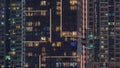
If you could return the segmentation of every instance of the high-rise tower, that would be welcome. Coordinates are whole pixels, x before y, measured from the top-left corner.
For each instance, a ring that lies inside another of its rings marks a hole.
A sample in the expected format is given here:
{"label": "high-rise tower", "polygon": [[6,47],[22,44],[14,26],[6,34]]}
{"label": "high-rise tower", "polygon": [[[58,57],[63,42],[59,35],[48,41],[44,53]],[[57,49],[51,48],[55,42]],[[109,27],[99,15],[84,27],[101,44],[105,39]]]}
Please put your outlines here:
{"label": "high-rise tower", "polygon": [[120,0],[89,0],[88,2],[89,10],[88,8],[89,22],[88,24],[89,28],[89,36],[88,34],[89,42],[88,40],[89,44],[88,47],[92,48],[90,49],[89,50],[89,58],[90,68],[102,68],[100,67],[109,68],[120,68],[120,42],[119,44],[120,40],[120,13],[119,15],[120,11],[120,7],[119,9],[120,4]]}
{"label": "high-rise tower", "polygon": [[0,64],[1,68],[9,68],[13,67],[22,68],[24,67],[24,42],[23,43],[24,37],[23,38],[24,32],[23,26],[24,22],[24,16],[23,12],[24,8],[24,2],[25,4],[24,0],[0,0],[0,4],[1,2],[0,7],[0,47],[1,45],[0,50]]}
{"label": "high-rise tower", "polygon": [[6,48],[5,43],[5,1],[1,0],[0,1],[0,67],[4,67],[5,65],[5,57],[4,59],[6,52],[5,54],[6,51],[5,46]]}
{"label": "high-rise tower", "polygon": [[77,30],[78,30],[77,25],[77,12],[78,8],[77,7],[78,1],[76,0],[51,0],[53,1],[47,0],[26,0],[26,11],[25,9],[26,17],[25,27],[26,29],[26,37],[25,41],[26,45],[26,62],[25,67],[30,68],[67,68],[77,68],[77,39],[78,35]]}

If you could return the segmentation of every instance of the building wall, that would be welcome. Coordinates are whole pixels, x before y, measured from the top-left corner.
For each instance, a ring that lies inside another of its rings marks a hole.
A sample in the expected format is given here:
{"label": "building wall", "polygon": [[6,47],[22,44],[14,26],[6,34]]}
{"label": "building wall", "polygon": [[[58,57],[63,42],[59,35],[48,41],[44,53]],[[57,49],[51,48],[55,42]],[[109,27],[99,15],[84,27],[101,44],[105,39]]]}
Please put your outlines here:
{"label": "building wall", "polygon": [[5,35],[4,37],[5,33],[5,1],[1,0],[0,1],[0,67],[6,66],[5,65],[5,59],[4,61],[5,57],[4,59],[6,53],[5,52]]}
{"label": "building wall", "polygon": [[[119,68],[119,67],[118,63],[120,62],[118,58],[120,58],[119,47],[119,42],[120,40],[118,40],[119,38],[119,29],[120,27],[115,25],[119,24],[119,16],[118,11],[119,13],[119,8],[116,6],[120,5],[119,2],[119,0],[99,0],[95,1],[93,0],[89,0],[89,27],[90,31],[89,29],[89,36],[88,34],[89,40],[89,45],[87,46],[91,46],[94,48],[90,49],[90,62],[93,62],[91,63],[90,64],[91,68],[97,68],[95,67],[101,68],[99,67],[115,68]],[[94,66],[91,66],[92,65]]]}
{"label": "building wall", "polygon": [[0,66],[2,68],[9,68],[13,67],[22,68],[24,67],[24,55],[23,57],[24,53],[23,52],[24,46],[23,39],[24,41],[23,34],[24,36],[23,31],[24,31],[23,28],[23,24],[24,20],[23,11],[24,7],[23,9],[24,4],[23,0],[15,1],[17,0],[0,0],[1,5],[0,8],[0,25],[1,23],[0,28],[0,32],[1,30],[0,35],[1,33],[0,38],[0,53],[1,57],[0,60],[1,58],[0,63],[1,61]]}
{"label": "building wall", "polygon": [[[26,1],[26,11],[25,9],[26,15],[26,42],[25,40],[26,44],[26,68],[57,68],[55,67],[62,68],[76,68],[77,66],[77,58],[76,60],[77,52],[77,1],[75,0],[71,1],[67,0],[55,0],[51,1],[47,0],[43,1],[43,0],[30,0]],[[31,61],[34,60],[36,61]]]}

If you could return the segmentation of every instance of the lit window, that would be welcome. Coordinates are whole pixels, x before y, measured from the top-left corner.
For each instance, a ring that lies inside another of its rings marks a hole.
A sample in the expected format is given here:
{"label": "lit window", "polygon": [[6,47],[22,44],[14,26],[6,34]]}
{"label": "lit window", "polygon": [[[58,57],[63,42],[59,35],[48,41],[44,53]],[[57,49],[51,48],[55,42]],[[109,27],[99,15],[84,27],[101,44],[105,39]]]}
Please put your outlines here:
{"label": "lit window", "polygon": [[76,10],[77,8],[77,6],[70,6],[71,11],[72,10]]}
{"label": "lit window", "polygon": [[16,7],[16,9],[21,9],[18,7]]}
{"label": "lit window", "polygon": [[27,26],[32,26],[32,22],[27,22]]}
{"label": "lit window", "polygon": [[6,42],[2,41],[0,42],[3,44]]}
{"label": "lit window", "polygon": [[13,6],[12,10],[16,10],[18,8],[14,7]]}
{"label": "lit window", "polygon": [[46,1],[41,1],[41,5],[44,6],[46,6]]}
{"label": "lit window", "polygon": [[27,41],[26,46],[32,47],[33,45],[33,43],[32,42],[28,42]]}
{"label": "lit window", "polygon": [[44,16],[46,16],[46,11],[41,11],[41,15]]}
{"label": "lit window", "polygon": [[29,67],[28,62],[27,64],[26,62],[25,67]]}
{"label": "lit window", "polygon": [[60,6],[61,2],[56,2],[58,6],[59,4]]}
{"label": "lit window", "polygon": [[55,45],[55,43],[52,43],[52,47],[56,46]]}
{"label": "lit window", "polygon": [[63,32],[62,35],[65,36],[70,36],[70,32]]}
{"label": "lit window", "polygon": [[29,31],[33,31],[33,27],[26,27],[26,30]]}
{"label": "lit window", "polygon": [[5,68],[5,66],[3,65],[1,65],[1,68]]}
{"label": "lit window", "polygon": [[73,33],[72,31],[72,36],[77,36],[77,32],[75,30]]}
{"label": "lit window", "polygon": [[103,35],[102,37],[101,35],[101,39],[104,39]]}
{"label": "lit window", "polygon": [[61,46],[61,42],[57,42],[57,47],[60,47]]}
{"label": "lit window", "polygon": [[14,51],[9,53],[12,55],[15,55],[17,53]]}
{"label": "lit window", "polygon": [[72,55],[75,56],[76,56],[76,52],[72,52]]}
{"label": "lit window", "polygon": [[2,18],[4,18],[4,15],[2,15]]}
{"label": "lit window", "polygon": [[40,21],[36,21],[38,22],[35,22],[35,26],[40,26],[41,22],[40,24]]}
{"label": "lit window", "polygon": [[31,7],[26,8],[29,10],[30,10],[34,9]]}
{"label": "lit window", "polygon": [[13,3],[12,5],[11,3],[11,6],[15,6],[17,5]]}
{"label": "lit window", "polygon": [[64,52],[64,56],[66,56],[66,52]]}
{"label": "lit window", "polygon": [[104,55],[101,55],[101,58],[104,58]]}
{"label": "lit window", "polygon": [[70,39],[70,40],[75,41],[78,39],[74,37],[73,37],[71,38]]}
{"label": "lit window", "polygon": [[46,41],[46,37],[41,37],[41,41]]}
{"label": "lit window", "polygon": [[41,64],[42,67],[46,67],[46,64]]}
{"label": "lit window", "polygon": [[101,44],[104,44],[104,41],[101,41]]}
{"label": "lit window", "polygon": [[1,25],[4,26],[6,24],[3,22],[1,22]]}
{"label": "lit window", "polygon": [[70,5],[76,5],[77,4],[77,0],[70,0]]}
{"label": "lit window", "polygon": [[58,25],[56,28],[56,31],[59,31],[60,29],[60,27]]}
{"label": "lit window", "polygon": [[114,22],[108,22],[108,25],[114,25]]}
{"label": "lit window", "polygon": [[19,29],[20,27],[21,26],[17,26],[15,27]]}
{"label": "lit window", "polygon": [[63,8],[61,6],[57,6],[56,9],[57,10],[61,10]]}
{"label": "lit window", "polygon": [[45,63],[46,60],[45,56],[44,58],[43,56],[42,61],[44,61]]}
{"label": "lit window", "polygon": [[27,13],[27,16],[33,16],[33,13],[29,13],[31,12]]}
{"label": "lit window", "polygon": [[56,14],[59,15],[62,13],[59,11],[57,11]]}
{"label": "lit window", "polygon": [[29,52],[28,54],[29,58],[31,56],[33,56],[32,52]]}
{"label": "lit window", "polygon": [[35,42],[34,45],[35,46],[39,46],[39,42]]}
{"label": "lit window", "polygon": [[104,46],[101,46],[101,48],[104,48]]}

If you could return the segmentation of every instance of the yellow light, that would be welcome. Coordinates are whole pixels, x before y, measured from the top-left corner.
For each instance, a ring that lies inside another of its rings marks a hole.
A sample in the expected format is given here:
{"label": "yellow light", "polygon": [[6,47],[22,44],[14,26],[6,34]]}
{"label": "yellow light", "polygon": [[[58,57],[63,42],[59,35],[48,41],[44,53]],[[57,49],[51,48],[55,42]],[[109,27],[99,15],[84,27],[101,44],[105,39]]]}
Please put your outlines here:
{"label": "yellow light", "polygon": [[16,6],[16,4],[11,4],[11,6]]}
{"label": "yellow light", "polygon": [[35,46],[39,46],[39,43],[37,42],[36,41]]}
{"label": "yellow light", "polygon": [[80,62],[80,58],[77,58],[77,61]]}
{"label": "yellow light", "polygon": [[16,7],[13,7],[15,8],[11,8],[14,10],[16,10]]}
{"label": "yellow light", "polygon": [[55,43],[52,43],[53,48],[55,45]]}
{"label": "yellow light", "polygon": [[5,68],[5,66],[3,65],[1,65],[1,68]]}
{"label": "yellow light", "polygon": [[75,56],[76,56],[76,52],[72,52],[72,55]]}
{"label": "yellow light", "polygon": [[15,55],[17,53],[14,51],[10,53],[13,55]]}
{"label": "yellow light", "polygon": [[46,37],[41,37],[42,42],[43,41],[46,41]]}
{"label": "yellow light", "polygon": [[29,57],[34,55],[30,52],[29,54],[28,52],[28,55]]}
{"label": "yellow light", "polygon": [[21,26],[17,26],[15,27],[19,29],[20,27]]}
{"label": "yellow light", "polygon": [[60,31],[60,27],[58,25],[56,28],[56,31]]}
{"label": "yellow light", "polygon": [[57,42],[57,47],[60,47],[61,46],[61,42]]}

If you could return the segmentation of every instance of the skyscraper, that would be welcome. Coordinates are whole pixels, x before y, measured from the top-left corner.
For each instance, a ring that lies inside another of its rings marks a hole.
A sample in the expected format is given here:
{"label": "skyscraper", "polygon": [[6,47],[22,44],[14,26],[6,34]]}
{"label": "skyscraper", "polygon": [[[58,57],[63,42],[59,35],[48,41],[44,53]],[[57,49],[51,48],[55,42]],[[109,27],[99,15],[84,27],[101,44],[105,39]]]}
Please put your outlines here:
{"label": "skyscraper", "polygon": [[119,15],[120,11],[120,7],[119,9],[120,4],[120,0],[88,0],[88,16],[89,14],[88,18],[89,22],[88,21],[89,32],[88,39],[89,37],[88,45],[89,43],[88,47],[90,47],[89,52],[89,60],[90,68],[120,68],[120,42],[119,44],[120,40],[120,13]]}
{"label": "skyscraper", "polygon": [[5,52],[6,49],[4,48],[6,47],[5,44],[5,35],[4,37],[5,33],[5,25],[4,27],[5,23],[5,4],[4,6],[5,2],[6,1],[0,0],[0,7],[1,5],[0,10],[0,65],[1,67],[5,66],[5,62],[4,58],[6,53]]}
{"label": "skyscraper", "polygon": [[42,0],[29,0],[31,1],[25,0],[27,1],[21,0],[0,0],[0,46],[0,64],[1,68],[9,68],[13,67],[22,68],[26,67],[29,68],[57,68],[55,67],[64,68],[62,67],[71,68],[76,68],[77,66],[77,0],[73,0],[67,1],[69,0],[64,1],[60,0],[56,1]]}
{"label": "skyscraper", "polygon": [[78,8],[77,3],[79,1],[75,0],[51,0],[53,1],[47,0],[26,0],[26,8],[25,12],[26,16],[25,25],[25,30],[26,28],[25,34],[26,40],[25,38],[26,48],[25,52],[26,54],[26,62],[25,67],[28,68],[77,68],[77,40],[78,34],[77,29],[78,31],[77,24],[77,12]]}
{"label": "skyscraper", "polygon": [[0,4],[1,2],[0,7],[0,67],[3,68],[8,68],[15,67],[20,68],[24,67],[24,45],[23,41],[24,39],[23,35],[24,31],[23,27],[24,21],[24,17],[23,12],[24,6],[23,8],[24,4],[24,1],[22,0],[16,1],[18,0],[0,0]]}

